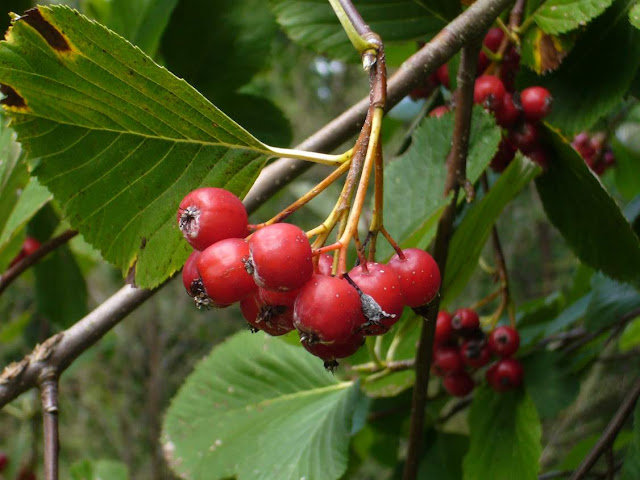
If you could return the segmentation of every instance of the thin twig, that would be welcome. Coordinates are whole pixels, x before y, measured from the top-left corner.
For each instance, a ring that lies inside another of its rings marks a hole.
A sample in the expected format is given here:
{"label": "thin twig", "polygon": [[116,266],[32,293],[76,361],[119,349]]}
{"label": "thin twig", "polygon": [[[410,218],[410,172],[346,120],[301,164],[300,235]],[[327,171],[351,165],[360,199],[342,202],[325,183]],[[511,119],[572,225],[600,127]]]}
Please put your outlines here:
{"label": "thin twig", "polygon": [[[453,193],[452,199],[439,220],[434,247],[434,259],[438,265],[442,278],[444,278],[449,245],[453,229],[458,193],[465,177],[473,101],[473,92],[478,52],[480,47],[479,37],[462,49],[461,59],[458,74],[458,88],[455,93],[456,105],[452,148],[447,159],[447,176],[444,193],[445,197]],[[413,393],[408,449],[402,480],[416,480],[421,455],[426,405],[436,318],[439,306],[439,296],[429,306],[416,312],[424,317],[416,357],[416,378]]]}
{"label": "thin twig", "polygon": [[[640,308],[637,308],[619,317],[618,321],[614,323],[606,325],[577,339],[575,342],[570,344],[564,351],[565,354],[569,354],[577,350],[602,334],[611,329],[614,329],[613,336],[621,332],[628,322],[629,322],[640,315]],[[608,343],[611,340],[607,340]]]}
{"label": "thin twig", "polygon": [[44,462],[45,480],[58,480],[58,467],[59,445],[58,422],[58,376],[55,369],[47,369],[43,374],[39,382],[41,395],[43,422],[44,450]]}
{"label": "thin twig", "polygon": [[0,294],[23,272],[32,266],[49,253],[65,243],[78,234],[78,232],[74,230],[68,230],[42,244],[35,252],[28,255],[6,270],[0,277]]}
{"label": "thin twig", "polygon": [[584,478],[600,457],[614,442],[619,432],[624,425],[628,416],[631,414],[640,395],[640,379],[638,379],[630,390],[617,411],[592,449],[570,478],[570,480],[580,480]]}

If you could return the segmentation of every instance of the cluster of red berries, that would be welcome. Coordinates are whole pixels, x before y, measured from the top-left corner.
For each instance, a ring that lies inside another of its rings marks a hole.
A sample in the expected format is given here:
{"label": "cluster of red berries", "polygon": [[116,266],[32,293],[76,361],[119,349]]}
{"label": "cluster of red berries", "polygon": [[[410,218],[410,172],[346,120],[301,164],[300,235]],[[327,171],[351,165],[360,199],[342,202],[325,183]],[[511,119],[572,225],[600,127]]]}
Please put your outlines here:
{"label": "cluster of red berries", "polygon": [[400,317],[404,306],[416,307],[428,303],[436,296],[440,286],[440,274],[436,263],[428,253],[418,249],[401,250],[386,264],[371,262],[362,263],[343,275],[332,276],[333,257],[325,253],[315,257],[305,232],[293,224],[277,223],[251,230],[247,222],[247,212],[239,199],[228,191],[216,188],[200,188],[188,194],[181,202],[177,216],[179,228],[194,250],[186,262],[183,271],[183,282],[188,294],[194,298],[197,306],[226,307],[238,301],[244,317],[254,331],[262,330],[271,335],[283,335],[297,328],[303,346],[310,352],[324,360],[327,368],[336,367],[336,359],[349,357],[363,344],[364,336],[385,334]]}
{"label": "cluster of red berries", "polygon": [[498,326],[486,336],[480,327],[479,317],[473,309],[461,308],[452,315],[445,311],[439,312],[436,323],[432,363],[434,373],[442,378],[443,388],[452,395],[461,397],[470,394],[476,384],[471,374],[487,365],[495,355],[498,359],[487,368],[485,375],[488,383],[495,391],[502,392],[516,388],[522,384],[523,370],[519,361],[513,357],[519,347],[520,339],[516,330],[508,326]]}
{"label": "cluster of red berries", "polygon": [[[515,92],[515,78],[520,62],[520,57],[516,49],[510,45],[503,54],[495,74],[485,74],[491,62],[485,51],[479,51],[477,77],[474,88],[474,102],[481,105],[493,114],[497,124],[505,129],[499,148],[491,163],[492,168],[499,172],[503,171],[513,159],[518,150],[545,169],[548,165],[549,154],[541,142],[539,124],[540,120],[547,116],[551,110],[551,96],[548,90],[539,86],[526,88],[520,92]],[[427,97],[439,84],[449,89],[450,83],[448,65],[444,64],[429,78],[426,85],[411,92],[411,98]],[[483,47],[496,54],[504,40],[504,32],[499,28],[491,28],[483,40]],[[439,117],[451,110],[449,105],[440,105],[432,110],[429,115]]]}
{"label": "cluster of red berries", "polygon": [[30,236],[27,236],[24,241],[20,251],[12,261],[11,260],[10,266],[14,265],[29,255],[33,253],[40,248],[41,244],[38,240]]}
{"label": "cluster of red berries", "polygon": [[603,175],[608,168],[612,167],[615,163],[615,157],[613,152],[610,147],[605,147],[605,135],[601,133],[597,133],[592,136],[585,132],[581,132],[573,138],[572,145],[574,148],[582,157],[591,170],[599,176]]}

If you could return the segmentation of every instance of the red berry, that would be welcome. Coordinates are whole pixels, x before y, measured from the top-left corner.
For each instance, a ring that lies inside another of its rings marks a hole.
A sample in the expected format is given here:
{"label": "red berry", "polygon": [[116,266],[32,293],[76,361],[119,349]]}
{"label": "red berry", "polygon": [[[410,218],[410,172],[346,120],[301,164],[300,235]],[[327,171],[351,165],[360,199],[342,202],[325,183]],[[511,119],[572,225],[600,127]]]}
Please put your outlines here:
{"label": "red berry", "polygon": [[226,190],[218,188],[207,187],[197,189],[187,194],[181,202],[177,215],[178,225],[185,238],[195,249],[200,251],[221,240],[229,238],[240,238],[247,235],[247,213],[244,206],[237,196]]}
{"label": "red berry", "polygon": [[537,125],[531,122],[525,121],[518,128],[511,130],[509,138],[512,143],[525,154],[537,148],[539,144],[539,131]]}
{"label": "red berry", "polygon": [[257,287],[250,273],[251,269],[249,246],[245,240],[238,238],[230,238],[215,243],[201,252],[196,264],[206,292],[208,296],[216,306],[221,307],[230,305],[241,300],[256,291]]}
{"label": "red berry", "polygon": [[505,128],[509,128],[516,124],[519,119],[521,114],[521,110],[514,100],[511,94],[507,92],[504,96],[502,104],[494,113],[497,124]]}
{"label": "red berry", "polygon": [[489,29],[485,36],[483,40],[483,45],[493,52],[497,52],[504,38],[504,34],[503,30],[497,27],[492,27],[494,28]]}
{"label": "red berry", "polygon": [[324,275],[332,275],[333,260],[333,256],[329,254],[321,254],[318,259],[318,265],[317,272]]}
{"label": "red berry", "polygon": [[439,311],[436,321],[434,344],[439,345],[445,344],[451,341],[453,336],[452,318],[451,314],[445,311]]}
{"label": "red berry", "polygon": [[450,80],[448,66],[447,64],[442,64],[436,71],[436,76],[440,84],[447,88],[447,89],[450,88]]}
{"label": "red berry", "polygon": [[437,107],[436,107],[429,113],[429,117],[432,117],[439,118],[451,111],[448,105],[441,105]]}
{"label": "red berry", "polygon": [[513,92],[515,89],[515,79],[520,66],[520,56],[516,49],[512,46],[507,49],[503,56],[502,63],[500,69],[500,77],[507,91]]}
{"label": "red berry", "polygon": [[24,241],[20,251],[16,257],[11,261],[10,266],[14,265],[29,255],[33,254],[37,250],[39,249],[41,245],[39,241],[31,236],[27,236]]}
{"label": "red berry", "polygon": [[490,349],[493,354],[503,357],[507,357],[513,355],[518,350],[520,343],[520,338],[518,332],[513,328],[509,326],[498,326],[489,334],[488,344]]}
{"label": "red berry", "polygon": [[336,342],[327,344],[323,343],[310,341],[309,337],[301,333],[301,343],[304,348],[312,354],[324,360],[326,369],[333,369],[337,364],[336,359],[345,358],[352,355],[361,347],[364,342],[364,337],[358,333],[352,335],[342,342]]}
{"label": "red berry", "polygon": [[539,165],[544,169],[548,168],[549,162],[549,155],[544,148],[539,147],[531,150],[526,153],[526,156],[531,160]]}
{"label": "red berry", "polygon": [[486,374],[486,378],[490,386],[497,392],[504,392],[518,387],[521,385],[523,376],[523,368],[519,361],[513,358],[504,358],[488,367]]}
{"label": "red berry", "polygon": [[482,75],[476,79],[474,90],[474,102],[481,105],[490,110],[494,111],[501,107],[505,93],[505,88],[501,80],[497,77],[490,75]]}
{"label": "red berry", "polygon": [[193,297],[197,307],[208,306],[212,304],[211,300],[206,294],[202,280],[197,270],[197,262],[200,256],[201,252],[194,250],[185,263],[182,273],[183,284],[188,294]]}
{"label": "red berry", "polygon": [[484,340],[474,340],[465,341],[462,345],[460,351],[464,364],[470,367],[478,368],[487,364],[491,358],[491,353],[489,348]]}
{"label": "red berry", "polygon": [[479,330],[480,326],[478,314],[472,309],[468,308],[461,308],[456,311],[452,319],[452,325],[454,332],[458,333],[463,336],[468,336],[473,335],[474,331]]}
{"label": "red berry", "polygon": [[354,334],[365,321],[358,292],[344,278],[315,274],[301,289],[294,305],[294,326],[309,339],[310,343],[321,342],[325,343],[344,342]]}
{"label": "red berry", "polygon": [[397,272],[404,297],[405,304],[411,307],[417,307],[431,302],[437,294],[440,287],[441,278],[437,264],[430,254],[422,250],[415,248],[403,249],[401,255],[396,254],[387,263]]}
{"label": "red berry", "polygon": [[393,268],[386,265],[373,262],[369,262],[355,267],[349,272],[349,276],[362,292],[372,297],[385,315],[378,319],[367,318],[371,324],[362,329],[365,335],[378,335],[386,333],[392,325],[398,321],[402,314],[404,303],[404,297],[397,274]]}
{"label": "red berry", "polygon": [[0,472],[2,472],[7,466],[9,462],[9,459],[5,452],[0,452]]}
{"label": "red berry", "polygon": [[284,293],[274,292],[259,288],[256,293],[244,299],[240,303],[241,311],[245,319],[250,325],[256,329],[264,331],[270,335],[275,336],[286,334],[294,329],[293,322],[293,305],[297,291]]}
{"label": "red berry", "polygon": [[525,118],[531,121],[536,121],[546,117],[551,112],[552,98],[550,92],[545,88],[538,86],[535,86],[524,89],[520,94],[520,101]]}
{"label": "red berry", "polygon": [[443,374],[453,373],[464,369],[463,359],[457,347],[449,346],[437,346],[434,351],[433,356],[433,362],[436,372]]}
{"label": "red berry", "polygon": [[517,150],[511,143],[507,138],[503,138],[498,146],[498,150],[492,159],[490,165],[493,170],[497,172],[501,172],[505,170],[508,165],[510,164],[514,157]]}
{"label": "red berry", "polygon": [[257,284],[262,287],[277,291],[285,291],[299,288],[309,280],[313,273],[312,250],[305,232],[295,225],[286,223],[277,223],[260,229],[253,234],[248,242],[254,267],[254,277]]}
{"label": "red berry", "polygon": [[451,395],[458,397],[463,397],[471,393],[475,385],[474,381],[468,372],[464,371],[459,371],[445,376],[442,381],[445,389]]}

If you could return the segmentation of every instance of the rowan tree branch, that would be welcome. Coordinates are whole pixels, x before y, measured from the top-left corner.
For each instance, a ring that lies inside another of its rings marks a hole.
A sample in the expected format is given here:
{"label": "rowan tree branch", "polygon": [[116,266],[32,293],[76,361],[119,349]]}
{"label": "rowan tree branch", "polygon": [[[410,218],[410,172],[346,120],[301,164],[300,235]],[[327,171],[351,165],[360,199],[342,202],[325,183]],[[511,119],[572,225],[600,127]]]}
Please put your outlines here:
{"label": "rowan tree branch", "polygon": [[[475,37],[462,51],[458,76],[458,87],[455,93],[455,118],[452,147],[447,159],[447,175],[444,193],[445,197],[453,193],[452,198],[439,220],[434,247],[434,259],[438,265],[442,278],[444,278],[450,240],[453,230],[458,194],[466,179],[466,162],[468,150],[473,102],[473,93],[478,54],[480,47],[480,37]],[[424,317],[416,357],[416,377],[413,392],[408,450],[402,480],[416,480],[421,456],[426,404],[436,320],[439,308],[440,296],[423,309],[416,309],[416,312]]]}
{"label": "rowan tree branch", "polygon": [[44,453],[44,462],[45,480],[58,480],[59,476],[59,443],[58,420],[58,375],[55,369],[46,369],[41,376],[39,383],[40,387],[43,419]]}
{"label": "rowan tree branch", "polygon": [[[0,375],[0,408],[24,392],[38,384],[38,379],[46,369],[53,368],[59,375],[83,352],[94,344],[131,312],[158,291],[161,287],[152,290],[140,289],[126,285],[93,311],[68,329],[51,337],[42,344],[35,347],[33,351],[22,360],[8,365]],[[386,109],[392,108],[404,97],[439,66],[455,54],[466,42],[487,30],[493,21],[513,0],[478,0],[447,26],[429,43],[406,61],[388,83]],[[298,145],[297,149],[325,152],[335,149],[359,131],[369,106],[369,97],[366,97]],[[284,186],[309,168],[309,162],[286,159],[280,159],[264,169],[244,201],[248,211],[253,211]]]}
{"label": "rowan tree branch", "polygon": [[570,480],[580,480],[584,478],[600,457],[614,442],[619,432],[624,425],[627,418],[633,410],[637,401],[640,396],[640,378],[634,384],[630,390],[617,411],[592,449],[570,478]]}

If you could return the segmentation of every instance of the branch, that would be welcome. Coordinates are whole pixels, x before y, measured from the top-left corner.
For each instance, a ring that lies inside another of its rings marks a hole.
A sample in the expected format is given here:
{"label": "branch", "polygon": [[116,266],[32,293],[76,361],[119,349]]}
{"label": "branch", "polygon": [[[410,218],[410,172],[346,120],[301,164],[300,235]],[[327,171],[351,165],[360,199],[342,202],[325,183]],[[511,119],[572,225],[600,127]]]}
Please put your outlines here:
{"label": "branch", "polygon": [[607,426],[597,442],[578,468],[569,479],[572,480],[580,480],[584,478],[602,454],[612,445],[625,422],[627,418],[632,412],[637,401],[640,396],[640,379],[638,379],[629,392],[612,419]]}
{"label": "branch", "polygon": [[[452,148],[447,159],[447,174],[444,195],[454,194],[439,221],[434,245],[434,258],[440,270],[442,279],[445,275],[445,269],[450,239],[452,233],[459,190],[466,178],[466,159],[468,151],[476,67],[478,54],[480,47],[479,36],[462,50],[461,59],[458,74],[458,88],[455,93],[455,119]],[[416,480],[421,455],[426,402],[436,321],[439,305],[439,296],[431,304],[417,312],[424,317],[416,357],[416,377],[413,394],[408,450],[402,480]]]}
{"label": "branch", "polygon": [[53,369],[47,369],[43,374],[40,381],[41,398],[43,418],[44,452],[44,460],[45,480],[59,480],[58,469],[59,464],[58,460],[59,450],[58,415],[58,377],[57,372]]}
{"label": "branch", "polygon": [[0,275],[0,294],[22,273],[30,267],[37,263],[39,260],[58,247],[65,243],[78,234],[78,232],[74,230],[67,230],[58,236],[49,240],[42,245],[34,252],[7,269],[4,274]]}
{"label": "branch", "polygon": [[[469,39],[482,34],[488,29],[494,20],[514,0],[478,0],[450,23],[418,52],[407,59],[389,79],[387,93],[386,110],[391,109],[441,65],[451,58]],[[359,132],[369,107],[369,97],[366,97],[309,137],[295,148],[302,150],[330,151],[336,148]],[[255,209],[287,183],[296,178],[311,167],[310,162],[288,159],[281,159],[264,168],[257,182],[245,198],[244,202],[248,209]]]}
{"label": "branch", "polygon": [[[0,375],[0,408],[37,384],[40,376],[47,367],[54,367],[59,375],[83,352],[94,344],[131,312],[158,291],[160,287],[153,290],[139,289],[126,285],[92,312],[68,329],[51,337],[36,348],[21,361],[8,365]],[[469,38],[482,34],[499,15],[513,0],[478,0],[442,30],[435,38],[407,60],[389,81],[386,108],[392,108],[416,86],[458,51]],[[329,151],[336,148],[359,131],[369,106],[368,96],[319,130],[295,148],[302,150],[319,151]],[[309,162],[286,159],[281,159],[265,168],[244,201],[248,211],[252,212],[284,186],[309,168]]]}

